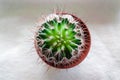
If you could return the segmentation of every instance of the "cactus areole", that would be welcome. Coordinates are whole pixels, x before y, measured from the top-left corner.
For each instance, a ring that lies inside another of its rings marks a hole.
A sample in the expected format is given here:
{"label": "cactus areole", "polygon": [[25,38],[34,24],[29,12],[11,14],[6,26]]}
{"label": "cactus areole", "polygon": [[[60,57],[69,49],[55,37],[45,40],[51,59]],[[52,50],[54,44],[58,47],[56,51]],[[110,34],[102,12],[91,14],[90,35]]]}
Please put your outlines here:
{"label": "cactus areole", "polygon": [[39,24],[37,26],[38,28],[35,35],[35,39],[34,42],[36,50],[41,59],[46,63],[51,66],[58,68],[64,69],[73,67],[77,65],[82,62],[87,55],[89,51],[91,42],[90,35],[90,34],[87,27],[86,26],[81,20],[81,19],[77,17],[72,14],[64,13],[54,13],[45,17],[43,21],[39,21]]}

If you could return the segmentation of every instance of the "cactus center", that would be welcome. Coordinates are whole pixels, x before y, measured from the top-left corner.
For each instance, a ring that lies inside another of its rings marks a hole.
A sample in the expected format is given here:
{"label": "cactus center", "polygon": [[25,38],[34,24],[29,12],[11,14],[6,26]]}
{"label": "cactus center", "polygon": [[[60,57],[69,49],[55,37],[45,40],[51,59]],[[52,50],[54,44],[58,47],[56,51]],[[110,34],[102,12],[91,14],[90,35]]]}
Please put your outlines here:
{"label": "cactus center", "polygon": [[[76,37],[77,32],[75,31],[75,27],[76,27],[75,23],[70,23],[68,19],[66,18],[60,18],[58,21],[55,17],[53,20],[47,21],[44,23],[43,23],[41,27],[43,28],[38,31],[38,35],[37,38],[39,39],[38,42],[39,47],[42,49],[42,54],[46,56],[47,58],[51,58],[52,57],[56,59],[56,61],[61,61],[64,57],[68,59],[70,59],[71,58],[73,54],[71,53],[75,50],[78,50],[78,46],[81,44],[81,40],[80,39]],[[42,45],[41,43],[40,45],[40,41],[43,41]]]}

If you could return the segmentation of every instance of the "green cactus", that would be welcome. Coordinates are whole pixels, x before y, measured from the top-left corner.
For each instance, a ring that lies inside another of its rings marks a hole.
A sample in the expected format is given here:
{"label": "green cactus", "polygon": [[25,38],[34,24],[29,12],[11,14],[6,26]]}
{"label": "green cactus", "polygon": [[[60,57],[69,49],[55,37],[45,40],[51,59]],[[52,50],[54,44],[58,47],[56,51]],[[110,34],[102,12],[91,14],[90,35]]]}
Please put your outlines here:
{"label": "green cactus", "polygon": [[[82,44],[81,43],[81,42],[80,38],[77,38],[76,36],[77,32],[75,31],[75,27],[76,27],[75,23],[70,23],[68,19],[66,18],[60,18],[59,22],[55,17],[54,19],[46,22],[42,24],[43,29],[38,31],[38,34],[37,39],[39,39],[38,44],[40,49],[41,47],[42,51],[42,54],[46,56],[48,58],[52,57],[56,59],[56,61],[61,61],[65,56],[68,60],[69,59],[73,56],[72,51],[74,50],[78,50],[78,45]],[[40,42],[42,39],[43,43],[41,45]]]}

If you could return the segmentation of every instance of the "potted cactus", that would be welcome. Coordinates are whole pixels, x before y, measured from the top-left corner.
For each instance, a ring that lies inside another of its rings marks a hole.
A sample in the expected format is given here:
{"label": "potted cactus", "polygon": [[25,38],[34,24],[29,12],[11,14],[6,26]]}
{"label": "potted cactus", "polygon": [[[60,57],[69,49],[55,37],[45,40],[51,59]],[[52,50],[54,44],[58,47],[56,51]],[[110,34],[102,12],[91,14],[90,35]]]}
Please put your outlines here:
{"label": "potted cactus", "polygon": [[41,59],[46,63],[51,66],[58,68],[64,69],[73,67],[77,65],[83,61],[83,60],[87,55],[89,51],[91,42],[90,34],[87,27],[86,26],[81,20],[81,19],[77,17],[72,14],[64,13],[54,13],[45,17],[43,21],[39,23],[38,30],[36,32],[34,42],[36,50]]}

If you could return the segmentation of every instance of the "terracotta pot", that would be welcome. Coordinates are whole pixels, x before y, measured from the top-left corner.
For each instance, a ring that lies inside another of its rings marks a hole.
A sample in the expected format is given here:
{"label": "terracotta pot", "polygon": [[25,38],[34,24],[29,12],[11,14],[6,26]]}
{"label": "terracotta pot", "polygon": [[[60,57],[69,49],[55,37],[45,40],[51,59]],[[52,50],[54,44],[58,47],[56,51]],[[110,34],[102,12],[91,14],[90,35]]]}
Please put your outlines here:
{"label": "terracotta pot", "polygon": [[52,62],[47,61],[45,56],[43,56],[41,49],[38,47],[36,38],[37,32],[35,35],[34,43],[36,51],[37,51],[37,53],[44,62],[53,67],[62,69],[71,68],[79,64],[84,60],[88,53],[90,49],[91,43],[91,38],[90,33],[87,27],[83,21],[79,18],[72,14],[64,13],[55,13],[58,15],[71,15],[76,22],[78,22],[78,26],[75,26],[80,29],[81,29],[82,44],[79,48],[79,50],[78,55],[77,55],[73,58],[70,59],[72,60],[65,60],[61,63],[57,64],[56,65],[54,61]]}

